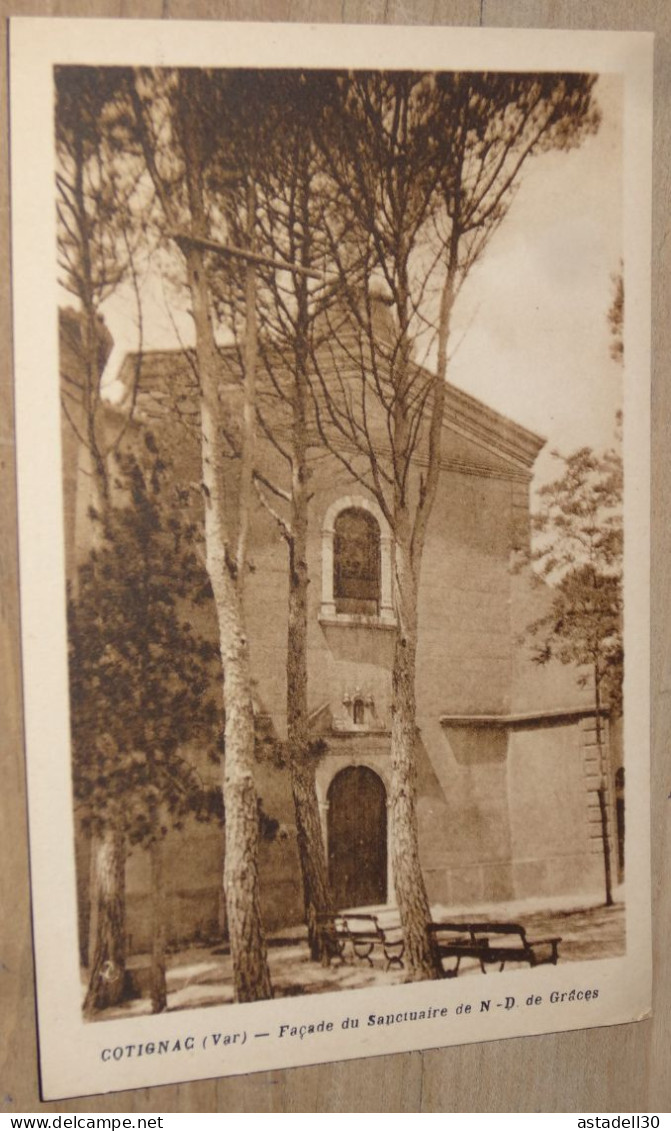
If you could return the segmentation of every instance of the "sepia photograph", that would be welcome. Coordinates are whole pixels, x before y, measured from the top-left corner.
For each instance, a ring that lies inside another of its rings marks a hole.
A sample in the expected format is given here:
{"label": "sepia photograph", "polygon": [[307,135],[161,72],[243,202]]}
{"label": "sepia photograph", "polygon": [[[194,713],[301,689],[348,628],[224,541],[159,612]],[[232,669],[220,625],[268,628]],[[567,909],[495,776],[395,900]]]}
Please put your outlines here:
{"label": "sepia photograph", "polygon": [[[646,154],[648,37],[576,35],[573,65],[540,33],[536,63],[524,37],[464,33],[464,64],[453,33],[441,67],[422,32],[394,34],[364,64],[343,31],[329,56],[326,29],[279,29],[253,66],[245,33],[218,53],[191,24],[182,49],[148,23],[131,50],[112,34],[105,53],[94,21],[80,21],[73,47],[46,37],[54,21],[14,21],[14,114],[31,82],[44,179],[26,189],[26,141],[15,141],[14,191],[20,528],[34,917],[43,1072],[54,1096],[633,1019],[649,1010],[649,873],[647,839],[647,288],[646,177],[625,146],[625,122],[640,121],[638,156]],[[37,301],[46,316],[44,342],[26,332]],[[40,271],[50,280],[43,299],[32,290]]]}

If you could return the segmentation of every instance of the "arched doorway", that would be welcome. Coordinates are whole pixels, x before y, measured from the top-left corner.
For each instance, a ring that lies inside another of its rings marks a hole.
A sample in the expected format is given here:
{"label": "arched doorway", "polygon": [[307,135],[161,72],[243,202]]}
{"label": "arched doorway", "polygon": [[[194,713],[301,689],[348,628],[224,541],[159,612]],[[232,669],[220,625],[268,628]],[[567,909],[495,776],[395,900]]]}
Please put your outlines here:
{"label": "arched doorway", "polygon": [[330,881],[336,908],[355,907],[387,902],[387,825],[386,792],[383,782],[375,772],[364,766],[349,766],[335,775],[328,790],[328,849]]}

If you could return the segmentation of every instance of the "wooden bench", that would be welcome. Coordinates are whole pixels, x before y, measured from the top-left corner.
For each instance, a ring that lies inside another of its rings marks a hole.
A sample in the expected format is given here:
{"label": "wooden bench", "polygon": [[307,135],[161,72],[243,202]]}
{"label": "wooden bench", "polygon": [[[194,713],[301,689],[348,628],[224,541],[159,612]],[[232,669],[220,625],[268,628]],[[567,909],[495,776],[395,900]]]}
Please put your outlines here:
{"label": "wooden bench", "polygon": [[373,965],[371,956],[376,947],[382,948],[386,961],[386,971],[392,967],[403,968],[404,939],[401,927],[395,923],[382,924],[380,915],[375,914],[346,912],[343,916],[346,920],[353,951],[358,958],[367,960],[369,965]]}
{"label": "wooden bench", "polygon": [[447,959],[456,958],[456,966],[447,969],[443,967],[443,977],[457,977],[462,958],[475,958],[480,962],[481,968],[485,970],[483,963],[483,954],[488,948],[488,940],[473,935],[469,929],[469,925],[465,923],[430,923],[428,929],[429,933],[433,938],[441,963]]}
{"label": "wooden bench", "polygon": [[376,947],[382,949],[386,962],[386,971],[392,967],[403,968],[404,939],[400,926],[392,922],[385,924],[377,914],[358,912],[338,912],[332,916],[326,915],[320,917],[333,951],[344,960],[345,947],[349,944],[353,955],[360,960],[365,961],[372,967],[372,955]]}
{"label": "wooden bench", "polygon": [[556,965],[558,960],[558,947],[562,937],[552,937],[528,939],[524,926],[516,923],[480,921],[457,923],[431,923],[428,928],[436,943],[441,961],[452,958],[456,959],[456,966],[443,972],[446,977],[457,977],[462,958],[477,959],[484,974],[488,964],[498,964],[500,972],[504,969],[507,962],[524,962],[532,966],[547,964]]}

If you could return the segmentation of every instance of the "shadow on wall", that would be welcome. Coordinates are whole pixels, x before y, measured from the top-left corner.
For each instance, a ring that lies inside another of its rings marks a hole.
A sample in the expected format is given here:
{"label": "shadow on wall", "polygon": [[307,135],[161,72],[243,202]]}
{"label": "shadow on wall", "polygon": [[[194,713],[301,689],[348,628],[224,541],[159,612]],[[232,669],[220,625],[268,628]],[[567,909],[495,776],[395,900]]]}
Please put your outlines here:
{"label": "shadow on wall", "polygon": [[508,733],[506,728],[493,726],[482,728],[475,726],[451,726],[449,732],[449,742],[454,759],[460,766],[479,765],[491,763],[504,763],[506,759],[508,743]]}

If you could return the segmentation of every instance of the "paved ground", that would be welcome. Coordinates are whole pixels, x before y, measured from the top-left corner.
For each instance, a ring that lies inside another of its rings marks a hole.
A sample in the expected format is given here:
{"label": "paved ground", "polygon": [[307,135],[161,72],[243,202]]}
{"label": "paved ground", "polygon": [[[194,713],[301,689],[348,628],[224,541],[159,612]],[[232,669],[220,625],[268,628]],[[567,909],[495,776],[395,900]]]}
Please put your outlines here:
{"label": "paved ground", "polygon": [[[525,926],[529,937],[562,936],[559,953],[561,963],[621,956],[626,950],[624,904],[618,900],[613,907],[598,906],[563,909],[557,906],[543,909],[528,903],[511,905],[504,909],[483,908],[446,912],[444,908],[433,908],[434,918],[460,922],[488,917],[519,922]],[[302,927],[275,935],[269,939],[269,961],[275,997],[284,997],[401,983],[406,972],[396,969],[385,971],[383,955],[376,955],[373,966],[346,953],[344,962],[325,967],[310,961]],[[168,974],[168,1007],[170,1011],[226,1003],[232,1001],[230,952],[224,946],[196,947],[170,955]],[[149,1002],[145,999],[136,999],[104,1014],[105,1018],[134,1015],[149,1012]],[[464,977],[481,973],[476,962],[464,960],[459,976]]]}
{"label": "paved ground", "polygon": [[521,918],[529,936],[558,935],[563,938],[559,950],[561,962],[608,958],[624,955],[626,946],[624,904],[616,903],[611,909],[604,906],[589,909],[585,908],[567,912],[553,911],[539,911]]}

